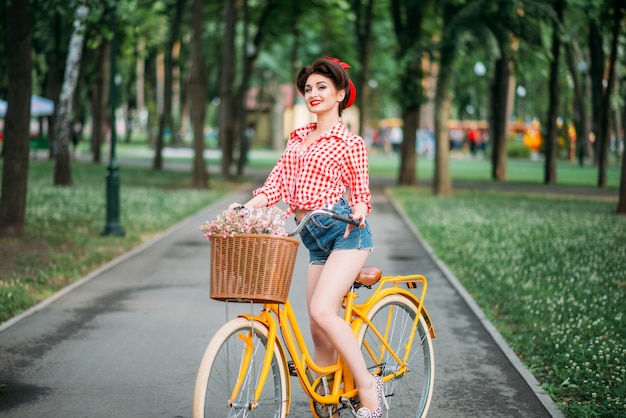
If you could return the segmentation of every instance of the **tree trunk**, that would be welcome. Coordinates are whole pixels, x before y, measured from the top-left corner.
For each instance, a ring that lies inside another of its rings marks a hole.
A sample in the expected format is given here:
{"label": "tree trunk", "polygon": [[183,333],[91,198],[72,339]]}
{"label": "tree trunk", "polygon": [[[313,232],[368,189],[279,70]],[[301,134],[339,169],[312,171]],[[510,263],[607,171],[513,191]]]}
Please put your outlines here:
{"label": "tree trunk", "polygon": [[544,175],[544,184],[555,184],[557,180],[556,168],[556,164],[558,148],[557,127],[557,121],[559,109],[560,95],[559,74],[560,48],[561,44],[560,37],[560,27],[562,23],[564,5],[563,1],[555,1],[554,8],[558,20],[553,23],[552,44],[552,59],[550,67],[550,91],[546,141],[544,145],[545,158]]}
{"label": "tree trunk", "polygon": [[592,124],[591,129],[595,139],[592,146],[593,152],[593,160],[594,164],[598,165],[598,139],[603,135],[602,130],[602,117],[603,105],[602,107],[604,67],[605,55],[603,51],[603,41],[599,30],[596,24],[591,20],[589,28],[589,51],[590,63],[589,74],[591,81],[592,109]]}
{"label": "tree trunk", "polygon": [[581,70],[586,70],[578,68],[577,64],[579,56],[575,52],[576,48],[573,39],[572,42],[564,43],[566,60],[573,83],[574,97],[574,121],[576,133],[576,156],[581,167],[584,165],[584,159],[587,154],[587,148],[589,133],[589,127],[585,103],[585,97],[583,85],[584,83],[585,73],[581,74]]}
{"label": "tree trunk", "polygon": [[458,7],[448,1],[443,7],[443,35],[440,45],[440,61],[439,70],[437,74],[434,115],[435,139],[435,162],[433,184],[433,193],[438,196],[448,196],[452,194],[452,182],[450,174],[449,163],[450,144],[448,123],[452,101],[450,93],[451,72],[457,43],[457,32],[450,29],[451,23],[458,12]]}
{"label": "tree trunk", "polygon": [[107,106],[109,94],[110,78],[110,48],[111,46],[109,41],[104,41],[97,49],[94,54],[97,65],[96,75],[92,85],[92,134],[90,143],[92,155],[92,162],[97,164],[101,162],[101,150],[106,136],[107,116]]}
{"label": "tree trunk", "polygon": [[[125,116],[125,125],[126,131],[124,141],[126,143],[130,143],[134,132],[134,120],[136,120],[137,112],[137,99],[138,95],[136,91],[143,82],[141,79],[141,84],[137,78],[139,74],[137,71],[131,71],[125,86],[127,100]],[[133,47],[133,53],[132,62],[136,63],[140,62],[138,46]]]}
{"label": "tree trunk", "polygon": [[492,179],[495,180],[506,180],[507,176],[506,157],[507,126],[509,110],[509,81],[511,73],[511,65],[507,57],[503,56],[495,61],[494,78],[491,88],[490,100],[491,108],[490,138],[491,144]]}
{"label": "tree trunk", "polygon": [[[53,115],[48,118],[48,126],[51,127],[55,126],[56,120],[56,114],[63,81],[64,63],[64,54],[61,47],[62,42],[63,24],[59,12],[54,12],[51,25],[54,42],[54,47],[53,52],[46,57],[49,70],[45,80],[45,96],[55,101],[55,111]],[[49,129],[48,135],[49,137],[49,147],[48,156],[49,160],[54,160],[54,155],[53,150],[55,141],[53,129]]]}
{"label": "tree trunk", "polygon": [[180,30],[184,8],[185,0],[177,0],[175,5],[174,18],[171,23],[169,40],[165,50],[164,59],[164,87],[163,110],[160,116],[158,133],[156,138],[155,155],[152,168],[156,170],[162,169],[163,165],[162,151],[164,146],[164,138],[165,130],[169,128],[171,137],[173,141],[175,130],[172,123],[172,104],[173,82],[173,55],[175,43],[178,38]]}
{"label": "tree trunk", "polygon": [[159,90],[157,77],[158,57],[156,52],[150,53],[144,62],[145,70],[145,81],[145,103],[148,115],[146,128],[147,130],[147,142],[150,147],[155,146],[155,134],[158,124],[158,102],[157,95]]}
{"label": "tree trunk", "polygon": [[355,103],[359,110],[359,134],[363,136],[367,125],[369,124],[369,105],[370,89],[368,83],[370,76],[370,60],[372,44],[373,0],[367,0],[362,8],[361,5],[361,0],[355,0],[352,7],[355,12],[356,17],[355,22],[355,30],[358,41],[357,47],[361,66],[361,71],[357,78],[358,94]]}
{"label": "tree trunk", "polygon": [[403,140],[400,147],[400,168],[398,182],[399,185],[418,185],[418,180],[416,170],[416,133],[420,123],[420,108],[413,108],[407,110],[404,115]]}
{"label": "tree trunk", "polygon": [[[611,134],[615,139],[615,146],[614,153],[615,162],[620,163],[620,144],[622,135],[623,125],[622,113],[619,107],[615,105],[615,109],[611,109]],[[614,87],[613,86],[613,91],[617,93],[619,92],[619,84],[616,79],[619,79],[619,74],[615,75],[616,83]]]}
{"label": "tree trunk", "polygon": [[18,237],[23,235],[25,225],[27,185],[29,168],[30,124],[30,104],[32,89],[32,62],[31,58],[32,44],[32,17],[29,1],[11,1],[6,7],[6,15],[5,28],[6,32],[7,72],[8,81],[7,96],[8,105],[4,128],[2,189],[0,199],[0,237]]}
{"label": "tree trunk", "polygon": [[219,92],[220,98],[219,121],[219,140],[222,150],[221,173],[226,178],[230,178],[230,169],[233,157],[233,147],[235,139],[234,122],[234,99],[233,95],[234,65],[234,51],[235,45],[234,40],[236,20],[236,12],[234,0],[225,0],[224,5],[225,33],[222,48],[222,63],[220,73],[220,83]]}
{"label": "tree trunk", "polygon": [[399,81],[402,89],[398,97],[404,119],[403,138],[400,149],[400,169],[398,179],[399,185],[418,185],[416,167],[416,133],[420,125],[420,108],[426,100],[422,83],[424,75],[422,63],[423,59],[423,51],[415,46],[420,44],[423,33],[422,28],[427,4],[423,2],[415,2],[403,0],[391,0],[391,13],[395,35],[399,46],[396,60],[401,64],[399,70]]}
{"label": "tree trunk", "polygon": [[89,9],[86,5],[82,4],[78,6],[74,20],[74,31],[71,38],[68,53],[65,70],[64,80],[59,100],[55,126],[55,146],[54,185],[59,186],[68,186],[72,184],[69,149],[72,108],[72,101],[78,78],[80,69],[80,62],[83,46],[85,21],[89,11]]}
{"label": "tree trunk", "polygon": [[608,79],[602,99],[601,123],[600,132],[603,134],[597,138],[598,142],[598,187],[606,187],[606,174],[608,163],[608,152],[610,137],[609,123],[611,111],[611,98],[613,86],[615,85],[616,69],[620,28],[624,13],[621,2],[614,2],[611,42],[611,47],[608,65]]}
{"label": "tree trunk", "polygon": [[435,161],[433,185],[433,193],[438,196],[447,196],[452,194],[452,184],[449,167],[449,149],[450,145],[448,124],[451,104],[451,99],[448,92],[449,76],[449,72],[442,69],[439,73],[437,80],[437,88],[434,114],[435,138]]}
{"label": "tree trunk", "polygon": [[624,151],[622,154],[622,159],[620,179],[619,200],[618,199],[617,213],[622,215],[626,215],[626,138],[623,138],[622,141]]}
{"label": "tree trunk", "polygon": [[[135,95],[136,93],[136,109],[137,115],[143,115],[146,110],[147,105],[146,104],[146,64],[147,60],[144,53],[145,49],[145,44],[141,43],[137,47],[136,51],[137,55],[136,68],[135,72],[136,76]],[[138,127],[142,127],[140,123]],[[147,137],[148,137],[147,132],[145,132]]]}
{"label": "tree trunk", "polygon": [[237,167],[237,174],[242,176],[245,168],[251,139],[247,133],[250,128],[247,120],[246,95],[249,87],[251,75],[264,39],[268,30],[272,23],[271,17],[273,13],[279,6],[275,0],[268,0],[265,4],[258,21],[252,26],[256,27],[256,33],[251,41],[249,31],[251,24],[249,13],[248,0],[242,1],[244,33],[244,45],[252,45],[252,48],[244,48],[241,82],[239,87],[235,104],[235,125],[234,130],[239,140],[239,155]]}
{"label": "tree trunk", "polygon": [[203,25],[203,0],[193,0],[192,25],[193,30],[192,47],[192,63],[191,86],[190,90],[192,103],[191,108],[191,114],[193,129],[193,146],[194,150],[193,173],[193,187],[201,189],[208,187],[208,174],[203,154],[204,152],[204,124],[206,109],[206,93],[204,59],[202,43]]}
{"label": "tree trunk", "polygon": [[[175,142],[174,145],[179,146],[184,145],[184,141],[190,129],[191,116],[190,111],[190,104],[191,100],[189,88],[190,85],[192,58],[185,53],[185,57],[179,57],[177,60],[181,63],[178,67],[179,76],[178,79],[178,93],[174,98],[173,102],[178,104],[178,123],[175,124],[176,130],[174,138]],[[184,58],[185,64],[182,63]]]}
{"label": "tree trunk", "polygon": [[[248,153],[248,143],[246,133],[247,125],[247,118],[246,97],[253,64],[256,59],[258,48],[257,43],[251,44],[250,37],[250,18],[249,13],[248,0],[241,0],[241,4],[243,20],[243,43],[246,47],[243,48],[243,54],[241,77],[241,82],[237,91],[234,107],[235,114],[234,123],[234,131],[236,136],[239,149],[239,155],[237,159],[237,175],[243,175]],[[262,24],[258,24],[257,34],[264,29]],[[253,45],[253,48],[249,48],[248,45]],[[264,13],[268,10],[266,6]],[[271,4],[270,0],[267,4]]]}
{"label": "tree trunk", "polygon": [[[301,34],[297,27],[296,21],[293,28],[294,33],[294,37],[293,42],[290,49],[290,62],[294,63],[298,62],[299,56],[299,51],[301,47]],[[295,82],[290,83],[292,92],[291,92],[293,99],[291,104],[292,114],[292,121],[295,122],[295,109],[296,101],[300,94],[298,90]],[[295,80],[297,76],[297,69],[293,67],[292,72],[292,80]],[[277,149],[283,149],[285,144],[284,143],[285,138],[283,137],[281,140],[280,148]],[[276,81],[277,85],[276,88],[280,90],[280,82]],[[295,8],[298,3],[300,2],[292,2]]]}
{"label": "tree trunk", "polygon": [[284,119],[285,109],[283,95],[278,80],[274,77],[270,82],[270,94],[271,100],[270,117],[271,121],[270,121],[271,149],[276,150],[282,150],[284,147],[285,136],[284,131]]}

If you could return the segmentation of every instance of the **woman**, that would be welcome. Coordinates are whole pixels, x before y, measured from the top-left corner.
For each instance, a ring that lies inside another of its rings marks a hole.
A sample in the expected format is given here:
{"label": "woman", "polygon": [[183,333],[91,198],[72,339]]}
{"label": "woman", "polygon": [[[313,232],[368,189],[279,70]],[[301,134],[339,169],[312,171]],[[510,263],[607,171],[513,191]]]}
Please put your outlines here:
{"label": "woman", "polygon": [[[296,80],[298,90],[303,94],[308,110],[316,116],[316,122],[294,130],[290,135],[285,151],[263,185],[253,192],[254,197],[243,206],[254,208],[275,205],[281,198],[288,206],[287,215],[294,213],[297,223],[311,210],[330,204],[338,211],[360,221],[360,227],[318,216],[301,231],[301,239],[309,251],[310,259],[307,275],[307,302],[316,363],[322,366],[334,364],[338,353],[347,362],[359,391],[361,406],[357,413],[358,418],[382,417],[382,383],[379,377],[369,374],[355,337],[350,328],[339,315],[341,301],[374,247],[369,226],[365,220],[371,209],[367,153],[365,143],[362,138],[348,131],[341,118],[342,111],[354,103],[356,91],[345,70],[351,66],[333,58],[327,57],[301,69]],[[347,202],[343,197],[347,186],[350,192]]]}

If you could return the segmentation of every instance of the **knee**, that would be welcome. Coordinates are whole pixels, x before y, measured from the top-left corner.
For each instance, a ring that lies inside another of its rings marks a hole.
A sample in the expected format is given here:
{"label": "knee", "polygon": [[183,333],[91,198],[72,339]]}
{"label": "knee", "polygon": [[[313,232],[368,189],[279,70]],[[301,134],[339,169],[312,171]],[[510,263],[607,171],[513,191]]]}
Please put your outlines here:
{"label": "knee", "polygon": [[320,331],[324,329],[324,325],[328,323],[328,316],[325,310],[318,308],[310,307],[309,314],[312,332],[313,332],[313,329],[320,330]]}

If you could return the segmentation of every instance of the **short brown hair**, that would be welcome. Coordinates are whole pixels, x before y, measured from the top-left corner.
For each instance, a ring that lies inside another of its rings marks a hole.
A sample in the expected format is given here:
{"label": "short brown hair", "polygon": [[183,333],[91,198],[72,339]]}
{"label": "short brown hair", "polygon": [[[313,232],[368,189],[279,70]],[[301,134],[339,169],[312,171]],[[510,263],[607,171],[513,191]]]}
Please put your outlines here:
{"label": "short brown hair", "polygon": [[343,110],[345,109],[349,100],[350,96],[349,78],[347,73],[339,63],[323,58],[317,60],[311,65],[303,67],[298,74],[296,80],[296,85],[300,93],[304,95],[304,91],[307,79],[313,74],[320,74],[330,79],[337,90],[345,90],[345,96],[343,100],[339,105],[339,115],[341,115]]}

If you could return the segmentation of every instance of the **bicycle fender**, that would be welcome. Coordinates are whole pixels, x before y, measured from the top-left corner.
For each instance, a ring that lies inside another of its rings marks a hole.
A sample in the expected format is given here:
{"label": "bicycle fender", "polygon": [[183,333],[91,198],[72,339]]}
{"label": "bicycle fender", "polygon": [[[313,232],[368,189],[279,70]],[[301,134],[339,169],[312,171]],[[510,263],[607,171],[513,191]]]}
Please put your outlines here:
{"label": "bicycle fender", "polygon": [[250,321],[254,320],[263,324],[267,327],[269,328],[270,326],[269,320],[264,316],[262,315],[242,314],[238,314],[237,317],[240,318],[244,318]]}
{"label": "bicycle fender", "polygon": [[421,306],[421,313],[429,329],[430,334],[432,339],[436,337],[433,323],[427,310],[424,305],[416,295],[409,291],[401,288],[393,287],[395,288],[385,288],[380,290],[376,295],[372,295],[369,299],[365,301],[364,305],[370,304],[370,305],[388,295],[398,294],[406,297],[415,303],[418,307]]}
{"label": "bicycle fender", "polygon": [[428,327],[431,338],[435,338],[437,336],[436,335],[432,321],[425,307],[422,307],[422,315]]}

